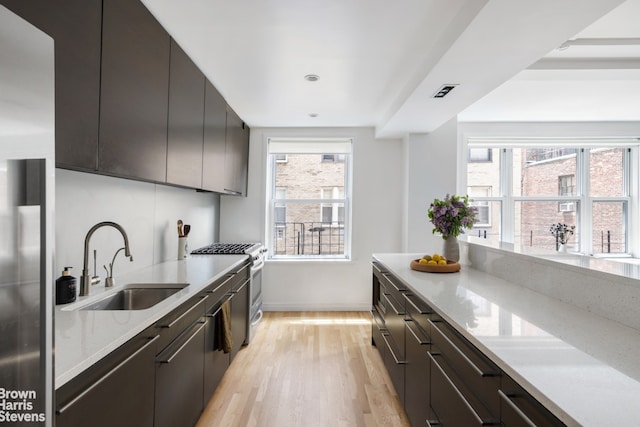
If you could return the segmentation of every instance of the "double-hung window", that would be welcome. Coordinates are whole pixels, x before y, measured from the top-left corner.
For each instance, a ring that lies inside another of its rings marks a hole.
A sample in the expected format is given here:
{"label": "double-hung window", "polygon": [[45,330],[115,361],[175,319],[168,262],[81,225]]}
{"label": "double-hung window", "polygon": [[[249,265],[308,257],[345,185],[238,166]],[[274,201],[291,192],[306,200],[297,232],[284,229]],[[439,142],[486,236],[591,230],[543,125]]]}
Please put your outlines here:
{"label": "double-hung window", "polygon": [[351,199],[351,164],[352,142],[347,139],[269,139],[268,144],[267,234],[266,239],[270,258],[279,259],[350,259],[351,217],[350,213]]}
{"label": "double-hung window", "polygon": [[627,142],[599,140],[535,141],[488,140],[468,141],[469,152],[489,152],[492,160],[480,163],[470,157],[467,163],[467,189],[473,204],[479,208],[479,220],[470,235],[487,236],[497,241],[511,242],[517,245],[556,249],[556,239],[549,230],[552,225],[559,223],[575,226],[575,234],[569,237],[569,250],[590,254],[626,254],[630,252],[631,201],[635,196],[631,192],[632,165],[639,162],[631,160],[638,155],[638,147]]}

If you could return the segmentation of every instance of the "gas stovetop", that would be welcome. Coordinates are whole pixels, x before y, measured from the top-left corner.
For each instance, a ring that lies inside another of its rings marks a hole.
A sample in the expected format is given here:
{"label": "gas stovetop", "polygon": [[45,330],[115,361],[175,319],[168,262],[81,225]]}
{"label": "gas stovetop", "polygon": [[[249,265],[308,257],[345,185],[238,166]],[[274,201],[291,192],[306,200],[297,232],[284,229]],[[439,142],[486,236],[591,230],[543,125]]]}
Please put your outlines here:
{"label": "gas stovetop", "polygon": [[249,254],[261,248],[263,244],[257,243],[215,243],[210,245],[193,250],[190,254],[201,255],[232,254]]}

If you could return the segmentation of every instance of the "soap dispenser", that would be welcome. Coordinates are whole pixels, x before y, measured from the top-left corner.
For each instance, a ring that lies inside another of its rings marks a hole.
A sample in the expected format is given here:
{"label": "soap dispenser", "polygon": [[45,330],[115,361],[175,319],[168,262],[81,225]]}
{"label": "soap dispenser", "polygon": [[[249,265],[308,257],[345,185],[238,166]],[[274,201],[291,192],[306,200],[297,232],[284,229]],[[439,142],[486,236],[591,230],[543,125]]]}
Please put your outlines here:
{"label": "soap dispenser", "polygon": [[56,281],[56,304],[63,304],[70,303],[76,300],[76,278],[72,276],[70,270],[73,267],[64,267],[62,274]]}

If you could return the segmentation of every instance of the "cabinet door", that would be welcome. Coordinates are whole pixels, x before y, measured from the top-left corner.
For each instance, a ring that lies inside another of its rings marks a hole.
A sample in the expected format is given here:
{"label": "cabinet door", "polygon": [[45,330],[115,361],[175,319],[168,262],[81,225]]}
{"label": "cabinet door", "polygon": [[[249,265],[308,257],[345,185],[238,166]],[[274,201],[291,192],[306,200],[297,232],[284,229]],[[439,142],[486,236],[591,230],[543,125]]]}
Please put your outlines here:
{"label": "cabinet door", "polygon": [[202,188],[203,127],[204,123],[205,78],[203,74],[174,40],[171,39],[168,129],[167,176],[167,183],[180,185],[195,188]]}
{"label": "cabinet door", "polygon": [[222,351],[218,344],[217,333],[219,333],[216,326],[220,324],[221,308],[219,305],[216,309],[212,309],[211,313],[207,314],[207,322],[205,330],[204,372],[204,404],[205,406],[214,393],[230,363],[230,354]]}
{"label": "cabinet door", "polygon": [[[56,412],[56,427],[80,427],[93,426],[97,427],[128,426],[134,427],[153,426],[154,416],[154,399],[155,377],[154,359],[156,351],[156,338],[141,337],[133,339],[127,344],[94,366],[92,372],[86,372],[56,392],[57,407]],[[134,351],[129,348],[134,345],[138,347]]]}
{"label": "cabinet door", "polygon": [[224,192],[225,182],[225,152],[226,104],[224,99],[212,84],[206,80],[205,87],[204,146],[203,155],[203,166],[202,187],[206,190],[220,192]]}
{"label": "cabinet door", "polygon": [[100,99],[100,120],[99,171],[109,174],[158,182],[166,182],[167,142],[167,127],[170,44],[169,36],[141,2],[129,0],[110,0],[103,3],[102,81]]}
{"label": "cabinet door", "polygon": [[421,426],[425,425],[425,421],[430,418],[430,362],[428,357],[429,343],[429,339],[426,335],[416,324],[413,320],[407,320],[405,324],[406,330],[406,354],[405,377],[405,410],[413,426]]}
{"label": "cabinet door", "polygon": [[236,354],[245,343],[247,335],[248,320],[249,314],[249,300],[248,285],[249,281],[247,280],[235,291],[231,302],[231,326],[234,345],[231,352],[231,360],[233,360]]}
{"label": "cabinet door", "polygon": [[157,365],[156,373],[155,416],[155,427],[169,427],[194,426],[203,410],[203,391],[204,339],[205,323],[196,323],[187,330],[156,358]]}
{"label": "cabinet door", "polygon": [[246,191],[248,167],[249,133],[249,129],[235,112],[229,107],[227,107],[226,136],[225,167],[225,185],[224,192],[232,194],[245,195]]}
{"label": "cabinet door", "polygon": [[97,166],[100,72],[102,0],[65,0],[61,1],[41,0],[1,0],[0,4],[4,5],[51,36],[55,42],[55,144],[56,166],[66,168],[85,170],[95,170]]}

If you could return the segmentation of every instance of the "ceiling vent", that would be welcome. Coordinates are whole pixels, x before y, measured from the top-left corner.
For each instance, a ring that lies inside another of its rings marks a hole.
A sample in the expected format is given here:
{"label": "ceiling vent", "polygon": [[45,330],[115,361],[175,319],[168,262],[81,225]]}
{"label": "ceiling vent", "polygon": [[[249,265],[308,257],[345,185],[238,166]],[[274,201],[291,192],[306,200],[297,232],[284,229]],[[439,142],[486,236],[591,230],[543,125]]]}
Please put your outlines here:
{"label": "ceiling vent", "polygon": [[444,84],[433,96],[433,98],[442,98],[444,97],[452,91],[457,85],[458,84]]}

